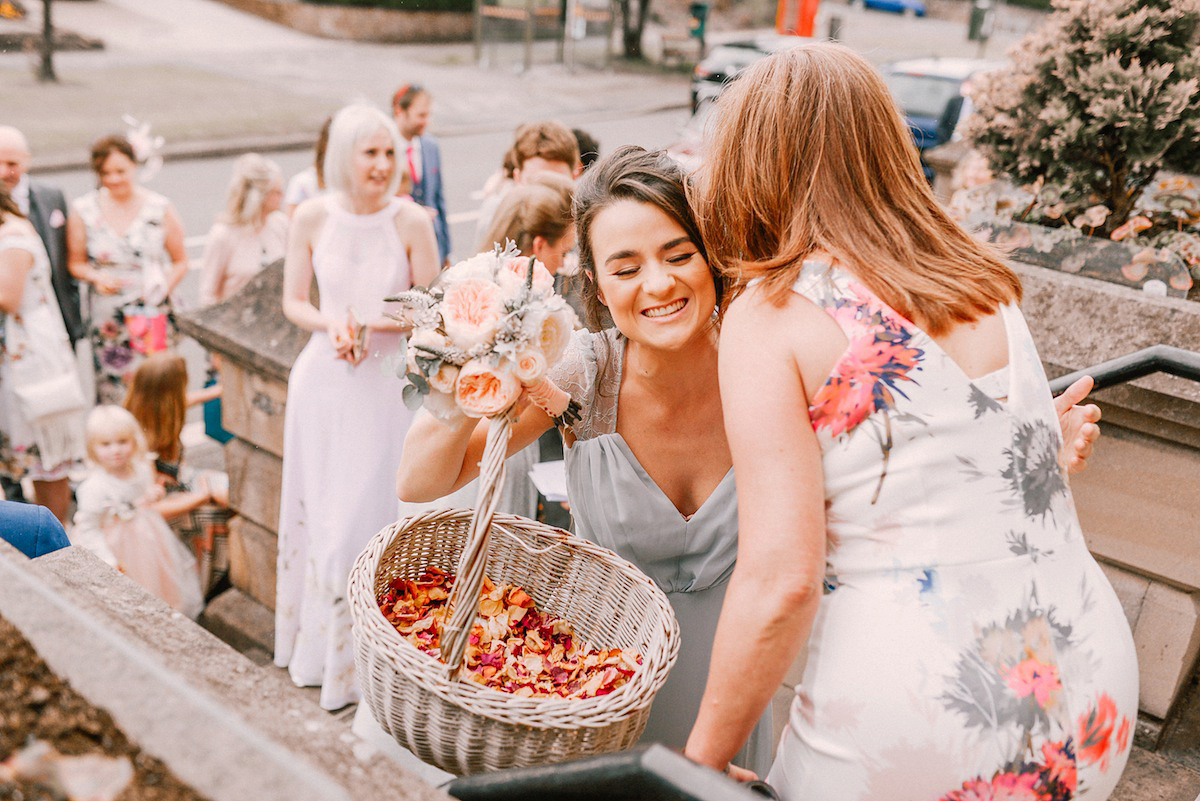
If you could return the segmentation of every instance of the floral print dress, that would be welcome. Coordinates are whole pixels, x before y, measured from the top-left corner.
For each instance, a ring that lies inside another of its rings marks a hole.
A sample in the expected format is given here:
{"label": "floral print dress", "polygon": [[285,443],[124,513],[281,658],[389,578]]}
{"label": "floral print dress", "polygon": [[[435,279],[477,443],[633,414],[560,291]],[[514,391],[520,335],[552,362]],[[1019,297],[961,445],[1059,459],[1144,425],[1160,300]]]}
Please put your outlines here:
{"label": "floral print dress", "polygon": [[87,330],[93,346],[98,403],[122,404],[126,391],[126,381],[147,354],[175,344],[177,337],[174,318],[166,288],[171,262],[165,246],[165,218],[168,202],[164,196],[145,190],[146,198],[138,214],[123,234],[116,233],[102,217],[99,201],[102,190],[95,190],[75,200],[72,205],[86,226],[88,262],[93,268],[108,272],[121,280],[125,288],[112,295],[103,295],[89,287]]}
{"label": "floral print dress", "polygon": [[1130,630],[1114,592],[1086,548],[1058,454],[1062,438],[1042,367],[1024,318],[1015,306],[1002,307],[1010,359],[1008,367],[984,379],[970,380],[931,337],[886,305],[845,270],[814,262],[806,264],[794,290],[822,307],[845,331],[850,344],[812,401],[810,416],[822,450],[827,512],[826,588],[810,638],[808,659],[769,779],[787,799],[1024,800],[1107,799],[1128,758],[1137,711],[1137,664]]}

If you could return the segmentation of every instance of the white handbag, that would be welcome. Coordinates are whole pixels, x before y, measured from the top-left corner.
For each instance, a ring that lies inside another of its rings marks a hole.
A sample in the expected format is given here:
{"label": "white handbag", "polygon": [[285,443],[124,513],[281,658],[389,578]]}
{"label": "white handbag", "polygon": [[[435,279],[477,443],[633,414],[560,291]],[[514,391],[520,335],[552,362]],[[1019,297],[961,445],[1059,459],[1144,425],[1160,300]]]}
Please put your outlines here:
{"label": "white handbag", "polygon": [[75,371],[71,370],[58,376],[28,383],[21,386],[14,386],[13,391],[20,413],[30,424],[46,418],[69,412],[82,411],[87,405],[79,379]]}

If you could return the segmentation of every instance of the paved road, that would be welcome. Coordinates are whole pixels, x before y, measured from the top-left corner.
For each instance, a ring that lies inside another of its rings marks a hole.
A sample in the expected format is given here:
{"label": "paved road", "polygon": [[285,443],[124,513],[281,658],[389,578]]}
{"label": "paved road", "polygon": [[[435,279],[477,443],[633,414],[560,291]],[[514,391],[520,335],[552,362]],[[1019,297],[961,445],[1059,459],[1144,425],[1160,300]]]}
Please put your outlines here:
{"label": "paved road", "polygon": [[[440,138],[445,169],[447,207],[451,224],[451,237],[457,254],[461,255],[472,245],[479,202],[473,195],[498,166],[503,153],[512,141],[510,131],[487,131],[474,134],[454,134]],[[235,155],[218,157],[169,160],[147,186],[172,199],[181,215],[193,253],[198,253],[205,233],[222,206]],[[608,152],[623,144],[637,144],[651,148],[669,145],[688,116],[683,109],[609,119],[588,121],[565,118],[567,124],[584,126],[601,141],[602,152]],[[93,187],[94,179],[89,170],[73,169],[40,173],[39,178],[61,187],[69,198],[77,197]],[[306,149],[278,151],[269,154],[280,166],[287,177],[310,164],[311,153]]]}
{"label": "paved road", "polygon": [[[61,53],[55,58],[61,82],[45,86],[34,81],[28,53],[0,53],[0,118],[25,130],[34,144],[35,164],[81,162],[89,141],[119,127],[124,113],[150,121],[172,147],[242,140],[257,145],[307,139],[327,114],[349,100],[363,98],[383,104],[397,85],[413,79],[430,87],[438,102],[434,134],[509,131],[520,122],[545,116],[599,121],[687,104],[687,76],[644,69],[571,70],[542,62],[527,72],[519,72],[519,50],[501,51],[486,70],[473,65],[471,44],[425,45],[384,45],[318,39],[262,20],[211,0],[95,0],[54,5],[57,25],[103,40],[104,51]],[[833,15],[841,18],[842,40],[876,62],[917,55],[976,56],[980,49],[965,39],[965,23],[928,18],[918,19],[851,8],[834,0],[826,0],[818,14],[817,31],[824,34]],[[986,56],[998,56],[1018,35],[1004,29],[988,45]],[[30,18],[21,24],[0,20],[0,31],[31,26],[40,14],[39,2],[29,0]]]}

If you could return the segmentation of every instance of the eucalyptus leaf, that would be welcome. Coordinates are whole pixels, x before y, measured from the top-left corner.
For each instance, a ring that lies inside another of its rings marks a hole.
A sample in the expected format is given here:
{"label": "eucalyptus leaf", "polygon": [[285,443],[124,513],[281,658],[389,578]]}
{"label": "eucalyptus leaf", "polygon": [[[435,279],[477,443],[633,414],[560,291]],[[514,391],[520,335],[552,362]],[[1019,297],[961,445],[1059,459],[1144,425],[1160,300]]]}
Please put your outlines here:
{"label": "eucalyptus leaf", "polygon": [[409,372],[406,376],[410,382],[421,395],[426,395],[432,390],[425,376],[418,373]]}
{"label": "eucalyptus leaf", "polygon": [[414,411],[418,410],[423,405],[423,395],[414,384],[408,384],[403,386],[402,391],[403,402],[408,409]]}

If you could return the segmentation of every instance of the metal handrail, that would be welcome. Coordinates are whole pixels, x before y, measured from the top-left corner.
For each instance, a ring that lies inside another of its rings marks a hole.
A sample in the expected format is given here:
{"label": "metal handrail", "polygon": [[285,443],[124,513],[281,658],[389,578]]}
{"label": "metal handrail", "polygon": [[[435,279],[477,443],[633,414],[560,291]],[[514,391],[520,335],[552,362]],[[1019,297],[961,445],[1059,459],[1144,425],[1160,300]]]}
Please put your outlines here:
{"label": "metal handrail", "polygon": [[1087,376],[1092,376],[1095,382],[1094,390],[1099,390],[1140,378],[1158,372],[1162,372],[1200,382],[1200,353],[1168,345],[1159,344],[1145,348],[1057,378],[1049,383],[1054,396],[1062,392],[1078,379]]}
{"label": "metal handrail", "polygon": [[557,799],[561,801],[691,801],[761,801],[778,798],[777,793],[762,782],[740,785],[720,773],[695,763],[658,743],[616,753],[604,754],[556,764],[507,769],[456,778],[442,787],[450,796],[463,801],[514,801],[537,798]]}

